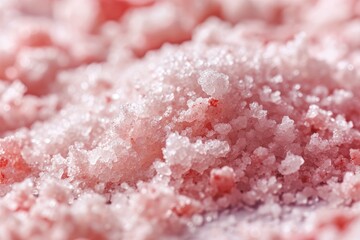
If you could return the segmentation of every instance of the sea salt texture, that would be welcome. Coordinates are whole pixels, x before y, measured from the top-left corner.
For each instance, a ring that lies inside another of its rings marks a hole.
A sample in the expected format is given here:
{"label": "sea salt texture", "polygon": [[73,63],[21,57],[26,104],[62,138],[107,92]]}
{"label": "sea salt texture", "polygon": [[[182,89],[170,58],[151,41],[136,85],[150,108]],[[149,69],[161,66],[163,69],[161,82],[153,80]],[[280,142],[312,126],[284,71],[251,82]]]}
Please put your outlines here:
{"label": "sea salt texture", "polygon": [[355,0],[238,0],[138,0],[134,1],[96,0],[1,0],[0,5],[0,227],[1,239],[247,239],[358,239],[360,223],[360,72],[360,2]]}

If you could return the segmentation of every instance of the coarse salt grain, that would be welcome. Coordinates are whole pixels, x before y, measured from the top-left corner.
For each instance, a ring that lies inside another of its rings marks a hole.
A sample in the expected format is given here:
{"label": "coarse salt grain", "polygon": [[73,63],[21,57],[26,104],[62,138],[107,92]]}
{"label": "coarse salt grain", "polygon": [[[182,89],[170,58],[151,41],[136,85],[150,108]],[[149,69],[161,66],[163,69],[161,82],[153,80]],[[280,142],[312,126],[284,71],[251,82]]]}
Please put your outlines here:
{"label": "coarse salt grain", "polygon": [[304,160],[301,156],[295,155],[291,153],[287,153],[286,157],[285,158],[281,163],[278,169],[280,173],[284,175],[288,175],[296,172],[300,169],[301,165],[303,165],[305,161]]}
{"label": "coarse salt grain", "polygon": [[222,73],[212,70],[209,69],[201,72],[199,77],[198,82],[204,92],[210,96],[211,96],[215,98],[220,98],[229,91],[229,77],[226,75]]}

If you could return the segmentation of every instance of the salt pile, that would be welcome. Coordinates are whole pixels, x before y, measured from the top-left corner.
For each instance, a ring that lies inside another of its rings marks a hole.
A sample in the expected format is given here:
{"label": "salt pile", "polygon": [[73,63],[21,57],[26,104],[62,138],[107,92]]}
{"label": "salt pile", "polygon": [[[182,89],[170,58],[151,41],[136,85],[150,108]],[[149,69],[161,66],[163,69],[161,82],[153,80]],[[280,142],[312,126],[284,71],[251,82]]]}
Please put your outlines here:
{"label": "salt pile", "polygon": [[360,234],[360,107],[360,2],[353,0],[268,0],[198,0],[119,1],[105,0],[2,0],[0,4],[0,228],[2,239],[138,239],[250,239],[357,239]]}

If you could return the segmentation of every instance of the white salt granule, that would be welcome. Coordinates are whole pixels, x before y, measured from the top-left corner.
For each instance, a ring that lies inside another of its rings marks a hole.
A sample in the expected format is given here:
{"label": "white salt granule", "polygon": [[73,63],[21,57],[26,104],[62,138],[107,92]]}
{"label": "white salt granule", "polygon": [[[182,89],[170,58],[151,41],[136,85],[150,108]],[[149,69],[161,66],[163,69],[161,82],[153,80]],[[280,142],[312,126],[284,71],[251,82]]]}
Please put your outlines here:
{"label": "white salt granule", "polygon": [[296,136],[295,128],[294,124],[294,120],[290,119],[287,115],[282,118],[282,122],[278,125],[275,133],[275,137],[276,141],[281,142],[287,143],[291,143],[295,140]]}
{"label": "white salt granule", "polygon": [[205,141],[197,140],[196,142],[192,143],[188,137],[182,136],[178,133],[171,133],[168,137],[166,141],[166,146],[163,150],[164,158],[166,163],[173,167],[173,175],[180,175],[186,172],[191,169],[201,173],[214,163],[215,158],[221,157],[225,157],[229,153],[230,149],[229,144],[225,141],[221,141],[216,139],[212,140]]}
{"label": "white salt granule", "polygon": [[295,155],[290,152],[288,152],[285,159],[282,161],[278,169],[281,174],[286,175],[288,175],[297,172],[304,163],[304,159],[301,156]]}
{"label": "white salt granule", "polygon": [[204,92],[210,96],[216,98],[220,98],[229,91],[229,76],[226,75],[210,69],[207,70],[203,71],[200,73],[200,77],[198,78],[198,82]]}

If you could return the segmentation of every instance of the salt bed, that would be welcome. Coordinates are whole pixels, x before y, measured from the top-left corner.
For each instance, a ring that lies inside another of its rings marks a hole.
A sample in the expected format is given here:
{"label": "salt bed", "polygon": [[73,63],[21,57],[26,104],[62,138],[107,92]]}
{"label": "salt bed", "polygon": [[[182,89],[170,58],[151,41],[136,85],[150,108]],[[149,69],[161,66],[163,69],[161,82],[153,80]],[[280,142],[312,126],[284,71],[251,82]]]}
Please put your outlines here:
{"label": "salt bed", "polygon": [[132,239],[136,240],[167,239],[327,239],[360,239],[360,0],[146,0],[128,1],[100,0],[0,0],[0,239]]}

